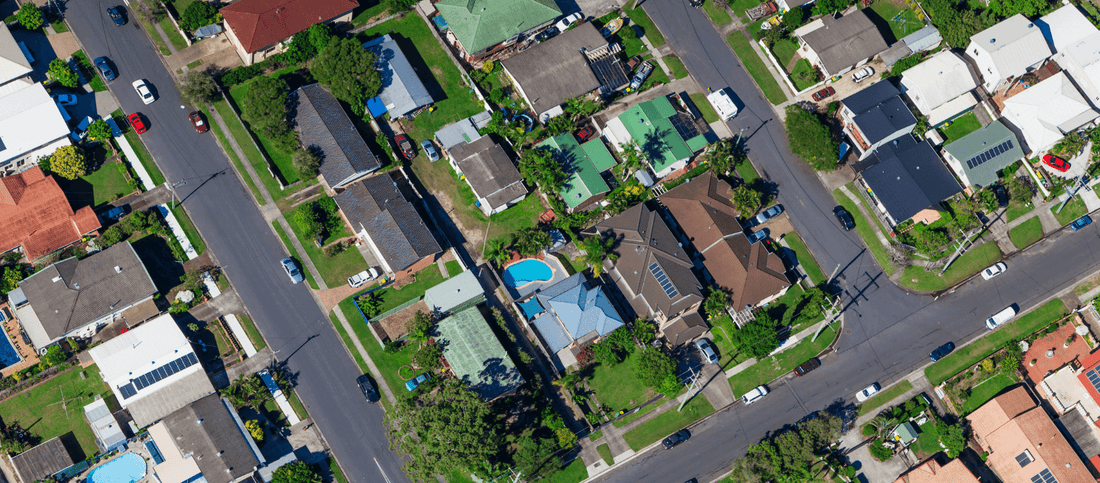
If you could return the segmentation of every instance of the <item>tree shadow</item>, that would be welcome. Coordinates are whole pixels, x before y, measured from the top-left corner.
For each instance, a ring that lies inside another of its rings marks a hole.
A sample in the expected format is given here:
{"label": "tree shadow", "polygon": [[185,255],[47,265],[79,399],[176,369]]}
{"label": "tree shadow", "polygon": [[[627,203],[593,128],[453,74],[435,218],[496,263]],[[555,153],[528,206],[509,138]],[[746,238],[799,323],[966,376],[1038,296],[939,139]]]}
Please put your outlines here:
{"label": "tree shadow", "polygon": [[162,294],[168,294],[170,290],[178,285],[185,272],[182,264],[175,260],[173,253],[166,240],[158,236],[148,235],[136,240],[132,240],[131,243],[139,258],[145,266],[158,292]]}
{"label": "tree shadow", "polygon": [[[434,102],[438,102],[448,99],[447,95],[445,91],[437,80],[436,75],[425,61],[412,41],[401,33],[393,32],[389,32],[390,36],[395,42],[412,67],[417,76],[422,83]],[[357,40],[365,42],[379,37],[361,37]],[[385,86],[387,82],[383,81],[382,85]],[[431,26],[427,28],[435,28]]]}
{"label": "tree shadow", "polygon": [[900,40],[896,38],[891,29],[890,24],[890,20],[882,18],[879,14],[870,8],[866,8],[862,10],[879,31],[886,42],[887,45],[891,45]]}

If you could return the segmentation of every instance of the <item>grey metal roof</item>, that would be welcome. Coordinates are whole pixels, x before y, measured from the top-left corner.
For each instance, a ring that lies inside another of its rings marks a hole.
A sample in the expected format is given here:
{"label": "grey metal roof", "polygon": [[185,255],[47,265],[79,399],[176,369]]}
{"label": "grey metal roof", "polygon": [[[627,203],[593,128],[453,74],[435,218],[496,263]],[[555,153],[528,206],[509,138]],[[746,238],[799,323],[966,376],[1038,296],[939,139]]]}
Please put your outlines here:
{"label": "grey metal roof", "polygon": [[42,480],[46,480],[65,469],[72,466],[75,462],[72,456],[58,437],[55,437],[13,457],[12,461],[21,479],[26,483]]}
{"label": "grey metal roof", "polygon": [[512,392],[525,382],[515,365],[484,317],[477,307],[470,307],[441,321],[436,325],[433,336],[442,349],[447,362],[457,377],[463,380],[484,399],[489,401]]}
{"label": "grey metal roof", "polygon": [[444,313],[450,312],[454,308],[479,297],[484,297],[484,291],[476,275],[471,270],[467,270],[446,280],[439,284],[426,290],[424,296],[424,300],[429,310]]}
{"label": "grey metal roof", "polygon": [[297,89],[288,96],[289,116],[303,146],[320,150],[322,154],[320,172],[331,187],[339,187],[363,175],[379,168],[382,164],[356,130],[352,122],[338,102],[326,89],[318,84],[311,84]]}
{"label": "grey metal roof", "polygon": [[435,137],[445,151],[449,151],[453,147],[462,143],[471,143],[476,141],[482,137],[478,132],[471,118],[467,118],[445,126],[435,133]]}
{"label": "grey metal roof", "polygon": [[827,70],[831,73],[839,72],[859,62],[872,57],[888,48],[886,43],[878,29],[861,9],[837,19],[830,15],[821,18],[825,26],[801,35],[802,40],[815,51]]}
{"label": "grey metal roof", "polygon": [[1082,459],[1087,460],[1092,456],[1100,454],[1100,443],[1095,432],[1094,425],[1078,411],[1071,408],[1053,421],[1069,436],[1067,440]]}
{"label": "grey metal roof", "polygon": [[898,61],[912,55],[912,50],[903,42],[900,41],[895,43],[888,49],[881,54],[880,57],[887,66],[892,66]]}
{"label": "grey metal roof", "polygon": [[529,193],[519,172],[504,149],[488,135],[471,143],[461,143],[451,148],[450,153],[477,197],[486,199],[489,206],[493,210]]}
{"label": "grey metal roof", "polygon": [[556,353],[562,349],[570,345],[573,341],[572,337],[556,319],[553,314],[544,312],[534,319],[531,323],[535,326],[552,353]]}
{"label": "grey metal roof", "polygon": [[261,462],[253,451],[254,446],[244,432],[246,431],[239,419],[232,413],[228,403],[215,393],[189,404],[173,413],[164,419],[164,424],[182,454],[191,454],[207,483],[229,483],[253,472]]}
{"label": "grey metal roof", "polygon": [[83,259],[70,258],[49,266],[21,282],[19,286],[30,303],[43,331],[51,340],[55,340],[98,319],[122,310],[156,293],[156,289],[146,269],[129,242],[123,242]]}
{"label": "grey metal roof", "polygon": [[593,332],[603,336],[622,326],[624,322],[600,287],[590,288],[585,285],[580,285],[549,300],[549,307],[573,338],[578,339]]}
{"label": "grey metal roof", "polygon": [[102,445],[101,450],[107,450],[126,441],[126,437],[118,422],[108,408],[104,400],[97,398],[94,402],[88,405],[84,406],[85,418],[89,423],[97,439]]}
{"label": "grey metal roof", "polygon": [[503,60],[502,64],[531,103],[537,115],[563,103],[567,99],[587,93],[599,88],[601,84],[593,71],[589,66],[583,51],[596,49],[608,43],[591,22],[587,22],[509,58]]}
{"label": "grey metal roof", "polygon": [[334,197],[337,205],[351,224],[355,233],[365,230],[386,261],[394,271],[403,270],[426,256],[441,252],[442,248],[411,200],[407,199],[397,182],[408,183],[405,179],[396,180],[391,173],[383,173],[350,185],[345,190]]}
{"label": "grey metal roof", "polygon": [[861,113],[857,114],[853,120],[864,134],[867,142],[873,144],[885,139],[896,132],[907,128],[911,131],[916,124],[916,119],[903,100],[897,95]]}
{"label": "grey metal roof", "polygon": [[376,66],[381,75],[381,90],[378,95],[392,117],[400,117],[434,101],[410,63],[403,53],[398,44],[387,33],[381,37],[362,44],[363,48],[373,51],[377,57]]}
{"label": "grey metal roof", "polygon": [[187,404],[214,393],[215,391],[204,369],[193,372],[182,379],[171,383],[137,399],[126,403],[126,410],[130,413],[135,424],[139,427],[145,427],[169,415],[183,407]]}
{"label": "grey metal roof", "polygon": [[941,35],[937,28],[933,25],[929,25],[901,39],[901,42],[908,46],[911,51],[917,52],[931,48],[943,40]]}
{"label": "grey metal roof", "polygon": [[888,143],[871,154],[859,164],[863,168],[859,173],[892,217],[899,223],[910,218],[925,208],[936,208],[939,202],[962,190],[953,176],[940,159],[935,150],[927,140],[917,143],[913,140],[911,135],[906,135],[898,142],[899,148],[895,149],[893,143]]}
{"label": "grey metal roof", "polygon": [[[997,172],[1024,156],[1024,152],[1016,135],[998,120],[982,128],[969,134],[958,140],[947,145],[943,148],[959,161],[969,183],[979,187],[989,186],[998,180]],[[994,149],[992,157],[987,159],[973,167],[967,161],[1001,145],[1008,149]]]}

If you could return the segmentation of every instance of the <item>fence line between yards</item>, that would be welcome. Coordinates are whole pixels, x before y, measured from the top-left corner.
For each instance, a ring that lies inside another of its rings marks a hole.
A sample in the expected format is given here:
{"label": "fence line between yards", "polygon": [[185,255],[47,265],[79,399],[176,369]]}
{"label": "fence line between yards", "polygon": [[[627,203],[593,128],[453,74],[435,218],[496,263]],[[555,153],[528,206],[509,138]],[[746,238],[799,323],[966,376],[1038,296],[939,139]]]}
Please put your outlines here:
{"label": "fence line between yards", "polygon": [[419,296],[406,302],[375,317],[374,316],[374,321],[380,321],[401,311],[419,302],[423,299],[423,296]]}
{"label": "fence line between yards", "polygon": [[[163,2],[160,2],[163,9],[166,15],[172,22],[177,30],[181,35],[187,44],[189,46],[193,45],[187,33],[183,31],[178,22],[171,13],[171,12]],[[177,12],[180,13],[182,16],[182,12]]]}
{"label": "fence line between yards", "polygon": [[140,180],[144,190],[151,190],[156,186],[151,176],[147,171],[127,139],[123,136],[119,136],[114,138],[125,155],[126,160],[137,175]]}

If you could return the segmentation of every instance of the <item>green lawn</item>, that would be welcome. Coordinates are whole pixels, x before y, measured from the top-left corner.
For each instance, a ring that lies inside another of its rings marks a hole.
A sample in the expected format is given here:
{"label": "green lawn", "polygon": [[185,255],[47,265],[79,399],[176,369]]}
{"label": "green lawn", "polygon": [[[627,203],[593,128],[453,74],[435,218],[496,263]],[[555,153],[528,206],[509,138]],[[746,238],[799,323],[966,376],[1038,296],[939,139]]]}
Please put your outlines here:
{"label": "green lawn", "polygon": [[168,48],[162,37],[158,34],[153,25],[140,16],[134,16],[142,25],[143,25],[155,45],[156,45],[162,56],[169,56],[173,53]]}
{"label": "green lawn", "polygon": [[608,443],[605,443],[598,446],[597,449],[598,452],[606,464],[610,466],[614,464],[614,460],[610,451]]}
{"label": "green lawn", "polygon": [[644,91],[660,85],[669,83],[669,78],[659,63],[653,61],[652,63],[654,68],[649,76],[639,89],[639,91]]}
{"label": "green lawn", "polygon": [[660,399],[635,411],[625,415],[612,423],[614,427],[620,428],[632,421],[654,410],[667,401],[666,399]]}
{"label": "green lawn", "polygon": [[95,365],[82,369],[78,366],[69,369],[54,377],[0,403],[0,415],[5,425],[20,424],[34,439],[35,445],[56,437],[72,433],[85,455],[73,455],[77,460],[92,456],[99,452],[91,429],[85,420],[82,407],[93,402],[96,394],[113,401],[114,397],[110,389],[102,380],[98,369]]}
{"label": "green lawn", "polygon": [[[253,130],[245,124],[259,142],[278,174],[288,186],[301,180],[298,171],[294,168],[291,153],[286,152],[277,147],[274,141],[264,135]],[[235,105],[239,107],[248,94],[250,84],[246,82],[233,88],[228,92],[234,101]],[[280,77],[286,69],[271,73],[271,77]],[[265,163],[263,171],[256,170],[262,175],[269,174]]]}
{"label": "green lawn", "polygon": [[83,75],[88,82],[93,91],[98,92],[105,91],[108,89],[98,74],[98,70],[91,63],[86,55],[81,49],[73,53],[73,57],[77,62],[81,69]]}
{"label": "green lawn", "polygon": [[201,255],[205,250],[205,244],[199,233],[182,206],[177,205],[172,211],[191,244],[195,250],[197,255]]}
{"label": "green lawn", "polygon": [[[171,19],[166,16],[159,21],[159,24],[164,31],[174,48],[178,51],[185,49],[189,46]],[[152,35],[157,35],[154,31]]]}
{"label": "green lawn", "polygon": [[[410,393],[404,386],[406,380],[400,371],[401,366],[410,366],[416,350],[415,343],[402,345],[402,350],[395,353],[387,353],[374,337],[366,323],[358,314],[357,310],[350,298],[341,302],[339,306],[354,331],[354,337],[358,338],[368,355],[395,396],[401,399],[409,397]],[[411,378],[421,373],[414,372],[411,367],[404,370],[404,376]],[[354,345],[347,345],[350,352],[357,354]],[[339,331],[343,330],[338,321],[334,321]]]}
{"label": "green lawn", "polygon": [[1010,199],[1009,205],[1006,211],[1006,221],[1010,222],[1030,213],[1036,207],[1031,204],[1030,200],[1019,201],[1015,199]]}
{"label": "green lawn", "polygon": [[812,341],[810,336],[798,342],[796,346],[788,349],[774,356],[767,357],[741,372],[729,378],[729,383],[735,397],[740,397],[755,387],[769,382],[792,370],[799,365],[822,352],[838,335],[832,326],[823,331],[816,341]]}
{"label": "green lawn", "polygon": [[1079,196],[1075,196],[1069,203],[1067,203],[1060,213],[1055,213],[1060,204],[1052,207],[1050,212],[1054,213],[1056,218],[1061,226],[1068,224],[1078,218],[1079,218],[1087,213],[1087,209]]}
{"label": "green lawn", "polygon": [[[256,186],[255,182],[246,170],[236,152],[229,143],[218,122],[209,121],[208,124],[235,167],[240,176],[253,195],[254,200],[261,206],[266,204],[266,201]],[[211,119],[209,108],[202,109],[208,121]]]}
{"label": "green lawn", "polygon": [[803,241],[796,232],[792,231],[784,235],[784,239],[791,249],[795,252],[799,264],[806,273],[812,285],[816,285],[826,282],[826,276],[821,269],[811,254]]}
{"label": "green lawn", "polygon": [[660,47],[665,44],[665,39],[648,16],[641,7],[637,8],[630,8],[630,6],[625,6],[623,10],[634,24],[638,24],[644,32],[644,35],[655,49]]}
{"label": "green lawn", "polygon": [[782,88],[768,70],[764,62],[752,47],[748,38],[740,31],[735,31],[727,36],[727,41],[763,93],[774,106],[786,102],[787,98]]}
{"label": "green lawn", "polygon": [[693,398],[679,412],[674,409],[665,412],[644,423],[623,435],[624,439],[633,450],[638,451],[647,446],[664,438],[670,434],[716,411],[708,400],[700,393]]}
{"label": "green lawn", "polygon": [[[138,158],[137,162],[141,164],[157,186],[164,183],[165,179],[136,133],[127,127],[121,110],[116,110],[111,115],[116,121],[122,131],[127,141],[133,149]],[[153,189],[153,186],[148,186],[147,190]],[[129,160],[130,164],[136,160]]]}
{"label": "green lawn", "polygon": [[[968,367],[998,350],[1004,343],[1025,337],[1040,328],[1063,317],[1069,313],[1061,299],[1054,299],[966,346],[961,348],[925,369],[925,374],[934,387]],[[984,313],[977,316],[985,318]]]}
{"label": "green lawn", "polygon": [[[894,272],[895,268],[889,255],[873,229],[871,223],[878,223],[877,219],[873,221],[868,220],[857,207],[856,202],[845,194],[839,189],[835,189],[833,194],[840,204],[852,215],[855,222],[856,228],[869,250],[882,267],[885,272],[890,275]],[[849,190],[854,189],[854,184],[849,182],[848,186]],[[855,197],[860,197],[856,193]]]}
{"label": "green lawn", "polygon": [[[415,273],[416,281],[397,289],[391,286],[374,291],[381,299],[378,310],[380,314],[395,308],[408,301],[422,296],[427,289],[436,286],[444,280],[442,274],[437,266],[433,264]],[[357,316],[358,312],[352,307],[353,312],[344,314],[350,318],[353,314]],[[355,297],[349,297],[346,301],[353,301]],[[367,290],[355,294],[358,296]]]}
{"label": "green lawn", "polygon": [[939,440],[939,433],[937,424],[934,419],[930,419],[923,424],[919,426],[920,433],[916,442],[909,447],[914,450],[920,455],[931,455],[944,450],[940,447]]}
{"label": "green lawn", "polygon": [[[361,5],[353,11],[352,23],[357,27],[364,25],[376,17],[382,16],[388,13],[386,3],[380,0],[379,0],[374,5],[367,7]],[[362,2],[366,4],[370,2]]]}
{"label": "green lawn", "polygon": [[912,384],[909,380],[904,380],[888,389],[877,394],[860,405],[857,414],[861,416],[868,414],[908,391],[912,389]]}
{"label": "green lawn", "polygon": [[266,343],[259,331],[249,316],[245,314],[235,314],[236,317],[247,334],[249,339],[257,351],[261,350],[266,347]]}
{"label": "green lawn", "polygon": [[[79,181],[69,181],[58,178],[60,183],[72,201],[90,201],[92,207],[97,207],[115,200],[132,192],[121,172],[117,163],[108,163],[103,165],[98,169],[79,178]],[[90,193],[86,190],[90,188]]]}
{"label": "green lawn", "polygon": [[786,69],[786,67],[793,59],[799,47],[797,40],[790,38],[785,38],[775,43],[772,48],[772,53],[783,69]]}
{"label": "green lawn", "polygon": [[310,270],[304,264],[304,258],[300,255],[279,223],[276,219],[272,224],[291,257],[295,258],[298,263],[300,271],[312,289],[318,290],[319,288]]}
{"label": "green lawn", "polygon": [[64,33],[69,31],[67,25],[64,21],[59,19],[54,21],[50,23],[56,33]]}
{"label": "green lawn", "polygon": [[912,265],[906,267],[899,282],[903,285],[917,290],[930,291],[942,290],[953,285],[995,263],[1000,260],[1002,256],[996,242],[987,242],[972,248],[953,262],[943,275],[939,275],[939,269],[930,272],[923,267]]}
{"label": "green lawn", "polygon": [[547,480],[550,483],[578,483],[588,478],[588,473],[585,465],[582,459],[578,457],[566,467],[548,477]]}
{"label": "green lawn", "polygon": [[756,6],[763,2],[759,0],[732,0],[727,2],[729,7],[735,15],[744,16],[746,10]]}
{"label": "green lawn", "polygon": [[1019,382],[1004,374],[998,374],[983,381],[977,385],[971,388],[970,395],[960,409],[962,415],[971,413],[979,407],[987,402],[1003,390]]}
{"label": "green lawn", "polygon": [[[945,144],[949,144],[960,139],[965,136],[981,128],[981,124],[977,119],[975,114],[972,111],[962,116],[953,121],[947,126],[940,129],[946,139]],[[887,2],[878,2],[881,3],[889,3]]]}
{"label": "green lawn", "polygon": [[[870,9],[876,13],[885,21],[889,24],[894,41],[898,41],[908,35],[924,27],[924,26],[916,17],[913,10],[891,2],[884,2],[880,1],[872,4]],[[889,44],[891,39],[886,39]]]}
{"label": "green lawn", "polygon": [[696,107],[705,121],[709,124],[720,120],[716,112],[703,93],[693,93],[688,95],[692,102]]}
{"label": "green lawn", "polygon": [[[357,248],[353,246],[331,257],[327,256],[322,249],[317,247],[314,240],[304,235],[289,212],[287,218],[292,230],[319,272],[326,285],[331,288],[340,286],[346,283],[348,277],[368,268],[367,263]],[[322,242],[326,245],[331,244],[338,239],[350,236],[345,226],[341,226],[341,231],[334,233],[329,233],[327,238]]]}
{"label": "green lawn", "polygon": [[747,161],[741,163],[736,166],[736,170],[746,184],[751,184],[760,178],[760,177],[756,170],[751,163]]}
{"label": "green lawn", "polygon": [[635,350],[635,352],[623,362],[614,366],[608,366],[601,364],[596,364],[588,381],[601,405],[607,409],[609,414],[631,409],[647,401],[656,395],[650,388],[640,382],[634,375],[634,367],[641,354],[641,350]]}
{"label": "green lawn", "polygon": [[729,338],[737,329],[731,318],[727,314],[720,317],[707,320],[711,326],[711,340],[717,345],[720,359],[719,364],[723,370],[728,369],[748,359],[744,354],[740,354],[737,348]]}
{"label": "green lawn", "polygon": [[704,10],[711,20],[720,26],[731,23],[733,20],[729,13],[723,5],[716,4],[714,0],[705,0],[703,7]]}
{"label": "green lawn", "polygon": [[689,74],[680,59],[674,55],[668,55],[663,57],[666,65],[669,68],[672,79],[680,79],[688,76]]}
{"label": "green lawn", "polygon": [[800,92],[809,88],[820,82],[818,74],[808,60],[804,59],[799,59],[796,63],[789,77],[794,84],[796,89]]}
{"label": "green lawn", "polygon": [[1039,240],[1043,237],[1041,222],[1038,215],[1028,220],[1013,228],[1009,232],[1010,238],[1013,243],[1018,249],[1022,249],[1027,246]]}
{"label": "green lawn", "polygon": [[[255,145],[247,130],[235,115],[232,107],[224,99],[213,103],[214,107],[226,125],[230,135],[232,136],[259,177],[260,181],[271,195],[276,202],[287,194],[280,186],[279,182],[270,175],[266,161]],[[244,177],[249,177],[248,172],[243,170],[243,166],[237,166]]]}

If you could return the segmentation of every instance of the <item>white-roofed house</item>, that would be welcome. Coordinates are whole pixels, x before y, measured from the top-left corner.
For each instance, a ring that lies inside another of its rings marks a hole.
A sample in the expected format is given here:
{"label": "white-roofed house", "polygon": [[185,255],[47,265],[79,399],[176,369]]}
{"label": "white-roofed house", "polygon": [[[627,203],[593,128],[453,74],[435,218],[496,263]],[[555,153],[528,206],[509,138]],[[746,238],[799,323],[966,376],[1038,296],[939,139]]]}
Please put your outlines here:
{"label": "white-roofed house", "polygon": [[97,395],[95,401],[83,407],[86,420],[93,431],[97,447],[104,453],[110,452],[124,444],[127,439],[118,422],[103,399]]}
{"label": "white-roofed house", "polygon": [[1100,115],[1079,92],[1065,72],[1060,72],[1006,100],[1005,107],[1002,112],[1003,120],[1007,121],[1023,135],[1026,146],[1025,151],[1033,155],[1046,150],[1063,138],[1065,134],[1093,121]]}
{"label": "white-roofed house", "polygon": [[1053,53],[1063,52],[1070,46],[1075,45],[1089,36],[1098,33],[1098,29],[1073,5],[1067,5],[1038,19],[1035,22],[1049,44]]}
{"label": "white-roofed house", "polygon": [[6,24],[2,24],[0,28],[0,97],[35,83],[31,78],[33,69],[19,44],[14,38]]}
{"label": "white-roofed house", "polygon": [[978,100],[972,91],[978,84],[977,79],[966,62],[956,53],[946,50],[933,55],[921,63],[903,72],[900,83],[902,92],[906,94],[920,112],[928,118],[929,125],[934,127],[969,111],[977,104]]}
{"label": "white-roofed house", "polygon": [[982,79],[984,88],[991,94],[1010,85],[1014,79],[1035,69],[1045,60],[1053,55],[1039,27],[1022,15],[1018,14],[972,36],[966,53],[974,62]]}
{"label": "white-roofed house", "polygon": [[0,97],[0,175],[5,175],[18,173],[37,165],[37,159],[42,156],[51,155],[57,148],[71,144],[69,137],[70,131],[55,102],[41,84],[32,83]]}
{"label": "white-roofed house", "polygon": [[1094,107],[1100,107],[1100,36],[1100,32],[1073,4],[1052,12],[1036,21],[1055,54],[1052,58],[1077,85],[1084,95]]}

